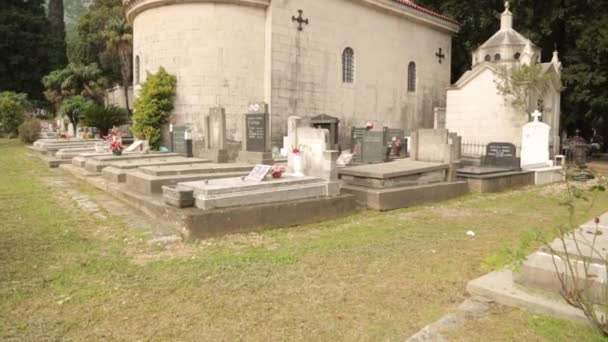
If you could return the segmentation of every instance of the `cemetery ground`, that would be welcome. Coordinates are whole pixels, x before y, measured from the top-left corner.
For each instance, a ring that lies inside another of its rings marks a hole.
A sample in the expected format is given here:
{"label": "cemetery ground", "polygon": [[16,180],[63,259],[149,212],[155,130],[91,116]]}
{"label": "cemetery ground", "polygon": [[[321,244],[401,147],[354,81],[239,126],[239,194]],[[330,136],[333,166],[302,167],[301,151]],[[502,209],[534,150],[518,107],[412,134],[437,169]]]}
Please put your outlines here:
{"label": "cemetery ground", "polygon": [[[537,228],[549,231],[568,216],[558,204],[560,186],[540,187],[493,195],[470,195],[448,202],[382,213],[368,211],[332,222],[198,241],[153,244],[149,240],[168,232],[118,201],[59,170],[47,168],[37,160],[27,156],[26,149],[16,141],[0,140],[0,339],[5,340],[294,340],[403,340],[455,309],[466,298],[465,287],[467,282],[511,261],[506,249],[518,249],[522,236]],[[521,310],[492,305],[490,311],[448,334],[451,341],[602,341],[601,337],[588,327],[533,314]],[[608,194],[601,194],[591,212],[578,211],[577,223],[582,223],[608,209]],[[534,251],[539,244],[530,246],[526,253]],[[476,233],[475,237],[466,236],[469,229]]]}

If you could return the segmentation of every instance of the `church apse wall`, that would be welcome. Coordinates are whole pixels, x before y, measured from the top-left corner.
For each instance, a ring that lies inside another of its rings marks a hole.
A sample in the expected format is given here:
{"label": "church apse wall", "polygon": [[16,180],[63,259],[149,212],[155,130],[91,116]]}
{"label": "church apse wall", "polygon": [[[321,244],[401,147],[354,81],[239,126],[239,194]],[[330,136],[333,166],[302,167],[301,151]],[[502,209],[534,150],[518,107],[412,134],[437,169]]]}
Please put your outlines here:
{"label": "church apse wall", "polygon": [[176,4],[148,9],[138,14],[134,19],[134,58],[139,57],[139,78],[140,84],[145,81],[146,71],[155,72],[162,66],[177,77],[177,92],[174,114],[177,125],[192,124],[194,151],[200,150],[204,145],[204,116],[209,113],[209,108],[220,105],[226,108],[227,139],[234,150],[238,150],[242,136],[242,115],[250,102],[264,100],[264,85],[265,8],[256,6],[244,6],[226,3],[201,2],[195,3]]}
{"label": "church apse wall", "polygon": [[[279,143],[286,130],[286,118],[294,114],[306,118],[322,113],[340,118],[340,141],[343,146],[350,146],[350,128],[354,126],[360,127],[370,120],[382,125],[409,130],[433,127],[433,107],[445,107],[445,89],[449,86],[450,74],[451,32],[404,17],[397,12],[393,12],[371,5],[369,1],[335,0],[317,1],[277,0],[271,2],[272,20],[272,120],[273,142]],[[346,48],[352,48],[354,57],[354,79],[351,84],[343,81],[343,53]],[[411,62],[415,63],[415,89],[408,91],[408,67]],[[292,21],[292,16],[297,16],[300,8],[309,24],[302,24],[302,31],[297,30],[298,24]],[[441,63],[436,55],[441,47]],[[397,11],[402,10],[397,3]]]}
{"label": "church apse wall", "polygon": [[[194,0],[183,2],[164,0],[127,0],[127,15],[134,28],[134,52],[135,94],[145,78],[146,71],[155,72],[162,66],[177,77],[177,94],[174,113],[177,125],[192,124],[195,156],[204,145],[206,130],[204,117],[212,106],[225,107],[228,148],[233,156],[244,140],[244,115],[250,103],[263,101],[269,103],[272,145],[280,147],[286,134],[288,116],[297,115],[305,119],[324,113],[340,118],[340,143],[347,148],[350,144],[350,128],[372,120],[380,125],[411,130],[433,126],[433,107],[445,107],[445,90],[449,85],[452,35],[459,27],[455,24],[389,0]],[[348,48],[352,49],[352,81],[343,82],[343,51]],[[414,63],[413,89],[408,79],[410,63]],[[302,10],[301,22],[293,19],[299,16],[298,10]]]}

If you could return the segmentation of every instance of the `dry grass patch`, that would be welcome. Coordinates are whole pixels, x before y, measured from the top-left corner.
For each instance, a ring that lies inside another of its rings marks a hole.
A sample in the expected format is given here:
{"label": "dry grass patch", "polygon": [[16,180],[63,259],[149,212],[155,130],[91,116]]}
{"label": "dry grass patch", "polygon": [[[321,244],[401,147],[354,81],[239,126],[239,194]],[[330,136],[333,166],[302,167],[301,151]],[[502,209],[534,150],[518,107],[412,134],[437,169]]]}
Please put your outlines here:
{"label": "dry grass patch", "polygon": [[[473,195],[441,204],[382,213],[367,212],[325,223],[259,233],[234,235],[211,240],[151,246],[144,228],[134,228],[129,223],[135,217],[104,212],[108,219],[100,221],[69,199],[56,200],[58,194],[50,190],[41,179],[51,176],[65,177],[25,157],[23,147],[14,144],[0,145],[0,235],[0,339],[37,340],[219,340],[403,340],[457,306],[465,297],[466,282],[483,274],[482,263],[503,246],[517,246],[521,233],[534,228],[548,229],[568,216],[557,206],[557,196],[545,195],[540,188],[489,196]],[[608,205],[608,196],[603,196],[593,214]],[[85,193],[96,199],[94,191],[83,185]],[[471,229],[477,234],[473,239],[465,234]],[[581,215],[581,223],[589,218]]]}

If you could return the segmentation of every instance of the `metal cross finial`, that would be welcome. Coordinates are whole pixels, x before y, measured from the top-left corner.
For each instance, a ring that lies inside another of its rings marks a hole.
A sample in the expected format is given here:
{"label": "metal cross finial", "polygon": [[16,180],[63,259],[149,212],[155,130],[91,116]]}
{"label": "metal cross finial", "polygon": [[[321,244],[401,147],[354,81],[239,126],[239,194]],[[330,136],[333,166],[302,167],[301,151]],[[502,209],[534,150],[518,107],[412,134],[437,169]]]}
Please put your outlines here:
{"label": "metal cross finial", "polygon": [[438,58],[439,59],[439,63],[442,64],[442,60],[446,57],[445,56],[443,53],[442,48],[439,48],[439,51],[435,54]]}
{"label": "metal cross finial", "polygon": [[302,15],[303,14],[303,10],[299,9],[301,10],[298,10],[299,15],[297,18],[294,16],[292,16],[292,22],[296,22],[299,24],[298,29],[300,31],[304,30],[303,29],[303,24],[309,25],[309,21],[308,19],[304,19]]}

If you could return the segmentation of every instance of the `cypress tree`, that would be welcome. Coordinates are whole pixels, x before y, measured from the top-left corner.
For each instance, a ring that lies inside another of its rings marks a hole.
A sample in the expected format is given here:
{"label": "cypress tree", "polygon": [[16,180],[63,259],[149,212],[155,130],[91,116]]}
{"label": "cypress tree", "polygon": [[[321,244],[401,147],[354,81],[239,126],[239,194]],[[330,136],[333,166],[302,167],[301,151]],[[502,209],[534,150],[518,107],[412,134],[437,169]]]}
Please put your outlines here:
{"label": "cypress tree", "polygon": [[49,62],[52,70],[64,68],[68,62],[67,56],[66,35],[64,17],[64,13],[63,0],[50,0],[48,9],[49,29],[49,41],[50,45],[49,56]]}
{"label": "cypress tree", "polygon": [[32,100],[44,100],[42,93],[43,89],[41,81],[42,76],[48,73],[49,69],[48,62],[48,44],[47,37],[48,23],[45,13],[43,0],[2,0],[0,7],[0,91],[14,91],[20,93],[27,93]]}

